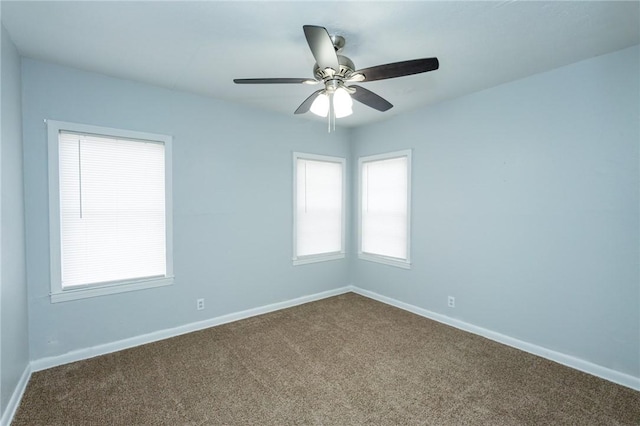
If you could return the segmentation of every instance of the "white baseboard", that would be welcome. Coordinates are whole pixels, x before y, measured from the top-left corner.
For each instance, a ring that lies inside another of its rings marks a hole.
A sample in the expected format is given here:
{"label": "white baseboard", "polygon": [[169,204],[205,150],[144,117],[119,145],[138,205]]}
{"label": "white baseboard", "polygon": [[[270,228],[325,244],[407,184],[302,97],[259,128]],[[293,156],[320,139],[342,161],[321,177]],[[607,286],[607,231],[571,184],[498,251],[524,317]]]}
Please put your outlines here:
{"label": "white baseboard", "polygon": [[21,379],[20,383],[13,395],[8,408],[1,420],[0,426],[6,426],[5,418],[11,419],[18,405],[32,371],[38,371],[126,349],[231,322],[350,292],[356,293],[381,302],[489,339],[559,363],[564,365],[633,389],[640,391],[640,378],[633,376],[527,342],[523,341],[455,319],[367,290],[350,285],[343,287],[255,308],[163,330],[88,348],[81,349],[57,356],[33,360]]}
{"label": "white baseboard", "polygon": [[72,351],[61,355],[31,361],[31,368],[34,372],[110,353],[173,337],[219,325],[232,322],[267,313],[342,294],[352,291],[351,285],[339,288],[301,297],[225,315],[168,329],[161,330],[154,332],[96,346]]}
{"label": "white baseboard", "polygon": [[7,406],[0,419],[0,426],[8,426],[10,425],[17,410],[30,378],[32,370],[30,365],[28,363],[18,382],[16,387],[13,392]]}
{"label": "white baseboard", "polygon": [[636,377],[552,350],[480,327],[427,310],[368,290],[353,286],[348,286],[349,290],[355,293],[436,321],[489,339],[550,360],[575,369],[636,390],[640,391],[640,378]]}

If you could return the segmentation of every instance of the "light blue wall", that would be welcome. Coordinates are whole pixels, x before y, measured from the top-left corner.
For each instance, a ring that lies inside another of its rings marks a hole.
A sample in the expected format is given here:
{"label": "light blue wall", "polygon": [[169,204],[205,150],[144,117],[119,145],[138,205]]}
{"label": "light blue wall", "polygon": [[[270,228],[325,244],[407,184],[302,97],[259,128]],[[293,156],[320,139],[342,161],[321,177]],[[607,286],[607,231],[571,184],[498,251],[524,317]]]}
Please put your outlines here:
{"label": "light blue wall", "polygon": [[[292,151],[298,151],[347,157],[349,132],[343,131],[328,135],[323,124],[297,118],[270,114],[199,96],[112,78],[23,58],[23,118],[25,170],[27,239],[31,357],[39,359],[168,328],[340,287],[348,284],[348,259],[292,267]],[[175,285],[168,287],[53,304],[49,300],[49,275],[47,157],[44,118],[173,135],[174,251]],[[196,311],[196,298],[205,298],[206,310]]]}
{"label": "light blue wall", "polygon": [[[353,157],[408,148],[413,148],[412,269],[408,271],[362,261],[353,266],[353,284],[414,305],[637,377],[640,373],[639,185],[639,50],[637,46],[430,107],[379,124],[353,131]],[[447,295],[456,296],[456,308],[447,308]]]}
{"label": "light blue wall", "polygon": [[2,25],[1,48],[1,134],[0,157],[1,182],[0,281],[0,406],[0,417],[5,413],[8,403],[29,363],[27,300],[27,292],[25,266],[25,240],[23,174],[21,121],[21,91],[20,58],[14,45],[4,27]]}
{"label": "light blue wall", "polygon": [[[39,359],[355,283],[361,287],[451,317],[637,377],[640,327],[638,174],[639,109],[638,46],[454,100],[365,128],[326,135],[323,124],[262,112],[203,97],[112,78],[23,58],[23,118],[31,358]],[[169,287],[55,304],[49,303],[49,267],[45,118],[173,135],[174,139],[174,225],[176,285]],[[291,151],[299,151],[350,157],[352,166],[359,156],[413,147],[413,268],[409,271],[352,259],[291,267]],[[456,296],[456,309],[446,309],[446,295]],[[195,311],[195,299],[205,297],[207,309]]]}

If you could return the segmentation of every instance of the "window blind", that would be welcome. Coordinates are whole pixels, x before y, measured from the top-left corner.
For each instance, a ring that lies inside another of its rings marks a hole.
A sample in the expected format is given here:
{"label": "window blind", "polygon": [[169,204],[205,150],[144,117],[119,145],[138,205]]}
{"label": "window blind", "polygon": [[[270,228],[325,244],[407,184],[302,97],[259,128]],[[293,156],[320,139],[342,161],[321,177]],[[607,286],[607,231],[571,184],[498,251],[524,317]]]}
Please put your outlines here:
{"label": "window blind", "polygon": [[361,202],[361,252],[401,259],[407,259],[408,225],[408,157],[400,157],[362,163],[361,172],[362,197]]}
{"label": "window blind", "polygon": [[121,139],[90,135],[83,135],[60,131],[59,136],[59,164],[62,289],[95,284],[162,276],[166,275],[165,170],[165,148],[162,142]]}
{"label": "window blind", "polygon": [[341,163],[325,161],[320,161],[298,158],[296,162],[297,183],[296,188],[296,256],[307,256],[317,254],[342,252],[343,215],[343,167]]}

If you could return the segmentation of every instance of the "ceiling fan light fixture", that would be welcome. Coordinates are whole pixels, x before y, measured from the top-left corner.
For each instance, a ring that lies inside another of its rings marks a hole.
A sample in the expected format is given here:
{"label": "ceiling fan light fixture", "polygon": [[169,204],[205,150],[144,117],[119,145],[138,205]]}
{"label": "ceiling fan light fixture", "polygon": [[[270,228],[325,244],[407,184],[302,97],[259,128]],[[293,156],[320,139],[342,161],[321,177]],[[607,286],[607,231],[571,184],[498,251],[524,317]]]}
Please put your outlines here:
{"label": "ceiling fan light fixture", "polygon": [[335,92],[333,96],[333,104],[336,118],[340,118],[348,116],[353,113],[352,109],[353,101],[347,90],[340,86]]}
{"label": "ceiling fan light fixture", "polygon": [[326,91],[318,95],[310,107],[310,111],[316,115],[322,117],[327,117],[329,113],[331,99],[332,99],[335,118],[342,118],[351,115],[353,112],[352,108],[353,100],[345,88],[338,88],[330,97]]}
{"label": "ceiling fan light fixture", "polygon": [[319,94],[313,102],[309,110],[314,114],[321,117],[327,117],[329,109],[329,97],[325,92]]}

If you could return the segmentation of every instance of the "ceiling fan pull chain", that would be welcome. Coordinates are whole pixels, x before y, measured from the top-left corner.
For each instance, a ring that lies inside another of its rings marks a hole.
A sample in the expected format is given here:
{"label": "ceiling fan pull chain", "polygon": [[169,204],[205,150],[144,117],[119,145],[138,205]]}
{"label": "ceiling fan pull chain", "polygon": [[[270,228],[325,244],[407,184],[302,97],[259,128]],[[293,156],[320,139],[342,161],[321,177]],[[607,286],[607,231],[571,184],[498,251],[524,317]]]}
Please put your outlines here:
{"label": "ceiling fan pull chain", "polygon": [[332,127],[335,132],[335,113],[333,101],[334,99],[334,95],[333,93],[329,93],[329,110],[328,114],[329,126],[328,130],[330,134],[332,130]]}

